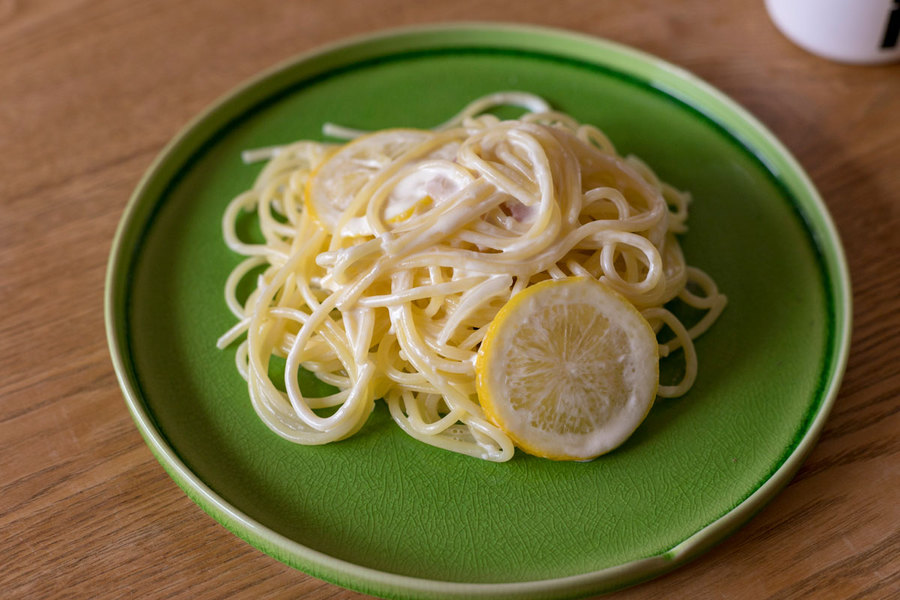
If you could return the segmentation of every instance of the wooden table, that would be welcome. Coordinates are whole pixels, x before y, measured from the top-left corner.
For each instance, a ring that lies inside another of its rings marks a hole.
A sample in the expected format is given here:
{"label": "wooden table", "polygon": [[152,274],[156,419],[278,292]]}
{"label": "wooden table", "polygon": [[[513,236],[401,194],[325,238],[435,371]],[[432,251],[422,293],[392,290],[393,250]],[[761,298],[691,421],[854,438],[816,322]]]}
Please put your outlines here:
{"label": "wooden table", "polygon": [[1,0],[0,9],[0,363],[0,596],[16,598],[258,598],[263,597],[362,598],[356,594],[304,575],[253,549],[209,518],[173,484],[145,446],[126,411],[107,352],[102,311],[104,272],[113,233],[132,189],[163,145],[195,114],[220,95],[265,67],[322,43],[385,27],[451,20],[514,21],[566,28],[621,41],[687,68],[735,98],[771,128],[797,156],[823,194],[844,240],[855,291],[853,347],[843,387],[819,444],[791,484],[743,529],[706,555],[671,574],[613,595],[618,599],[685,598],[900,598],[900,245],[900,66],[854,67],[834,64],[806,54],[784,39],[768,21],[762,2],[689,0],[669,2],[596,0],[489,2],[474,0],[434,3],[397,0],[231,1]]}

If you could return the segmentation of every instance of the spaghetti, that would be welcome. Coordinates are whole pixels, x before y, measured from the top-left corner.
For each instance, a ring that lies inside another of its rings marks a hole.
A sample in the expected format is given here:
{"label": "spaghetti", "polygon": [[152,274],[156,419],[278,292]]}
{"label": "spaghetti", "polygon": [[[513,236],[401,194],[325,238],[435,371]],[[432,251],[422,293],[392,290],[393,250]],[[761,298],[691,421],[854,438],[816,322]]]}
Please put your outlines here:
{"label": "spaghetti", "polygon": [[[238,322],[217,341],[220,349],[240,340],[235,358],[258,416],[277,434],[299,444],[322,444],[348,437],[361,429],[379,397],[384,399],[395,422],[412,437],[437,447],[493,461],[507,461],[515,451],[509,437],[482,413],[475,387],[475,355],[493,317],[512,296],[541,280],[580,276],[602,280],[636,306],[659,334],[661,357],[681,349],[685,367],[681,382],[658,386],[659,396],[681,396],[692,386],[698,369],[693,340],[709,328],[726,305],[710,276],[686,263],[675,235],[685,232],[690,196],[659,180],[650,168],[634,157],[621,157],[600,129],[553,110],[538,96],[506,91],[476,100],[452,119],[432,130],[392,129],[369,133],[326,124],[326,134],[353,139],[344,145],[308,141],[246,153],[245,160],[268,160],[252,188],[233,199],[223,215],[224,238],[230,249],[246,257],[225,281],[225,299]],[[322,398],[305,395],[298,380],[302,368],[336,389]],[[249,244],[238,235],[238,224],[248,211],[257,213],[262,242]],[[666,305],[675,300],[705,312],[703,318],[688,328]],[[527,111],[519,119],[502,120],[486,111],[500,105],[515,105]],[[268,376],[274,356],[285,360],[283,387]],[[255,274],[256,286],[245,300],[238,297],[239,282]]]}

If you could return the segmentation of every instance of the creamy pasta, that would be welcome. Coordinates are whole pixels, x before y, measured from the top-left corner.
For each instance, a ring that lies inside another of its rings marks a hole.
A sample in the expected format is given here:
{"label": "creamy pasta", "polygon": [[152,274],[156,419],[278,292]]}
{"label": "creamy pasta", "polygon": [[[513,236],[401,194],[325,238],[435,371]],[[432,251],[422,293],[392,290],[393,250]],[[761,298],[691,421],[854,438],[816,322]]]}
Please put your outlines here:
{"label": "creamy pasta", "polygon": [[[299,444],[322,444],[346,438],[363,427],[378,398],[385,401],[395,422],[410,436],[437,447],[493,461],[509,460],[515,451],[509,436],[486,418],[477,400],[474,359],[490,322],[510,297],[539,281],[577,276],[599,279],[630,301],[659,333],[661,357],[682,349],[685,373],[680,381],[659,385],[659,396],[681,396],[692,386],[698,369],[693,340],[713,324],[726,303],[710,276],[686,264],[676,236],[686,232],[690,196],[663,182],[638,158],[620,156],[602,131],[552,109],[542,98],[519,92],[502,92],[476,100],[449,121],[431,130],[403,129],[364,132],[326,124],[325,134],[351,139],[348,143],[301,142],[246,153],[245,160],[268,160],[253,187],[231,201],[223,217],[224,238],[231,249],[245,257],[225,283],[225,299],[238,322],[217,341],[220,348],[238,342],[237,363],[258,416],[276,433]],[[297,377],[303,368],[336,391],[321,398],[305,395]],[[238,222],[255,211],[263,242],[251,243],[238,236]],[[705,312],[697,322],[684,325],[667,306],[675,300]],[[525,113],[517,119],[502,120],[488,111],[502,104],[520,107]],[[268,373],[274,356],[284,360],[284,382],[273,382]],[[239,299],[239,282],[254,275],[254,291]]]}

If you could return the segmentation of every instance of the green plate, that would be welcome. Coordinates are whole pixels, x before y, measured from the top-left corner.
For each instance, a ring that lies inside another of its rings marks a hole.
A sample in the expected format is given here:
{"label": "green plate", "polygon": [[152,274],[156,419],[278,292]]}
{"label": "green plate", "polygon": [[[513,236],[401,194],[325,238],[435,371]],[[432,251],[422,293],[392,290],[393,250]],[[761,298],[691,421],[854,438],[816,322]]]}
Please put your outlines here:
{"label": "green plate", "polygon": [[[332,583],[381,596],[401,598],[570,597],[618,588],[663,573],[692,558],[739,527],[786,485],[814,444],[833,403],[846,362],[850,332],[851,287],[840,243],[823,202],[801,168],[774,136],[736,104],[692,75],[657,59],[610,42],[547,29],[491,25],[458,25],[398,30],[324,48],[276,67],[226,96],[189,125],[158,157],[131,198],[114,242],[107,277],[106,318],[112,358],[131,414],[147,444],[178,485],[209,514],[246,541],[281,561]],[[730,301],[715,327],[697,342],[700,371],[695,387],[682,399],[658,402],[641,428],[622,448],[594,462],[565,464],[519,455],[506,464],[489,463],[425,446],[404,435],[380,404],[361,433],[345,441],[321,447],[298,447],[273,434],[257,419],[233,362],[234,349],[216,350],[215,339],[233,324],[222,293],[225,277],[239,259],[221,242],[220,221],[227,202],[250,185],[260,167],[241,164],[241,150],[320,136],[323,121],[364,128],[434,126],[479,95],[508,88],[540,93],[557,108],[604,129],[622,152],[640,155],[664,179],[694,194],[688,234],[681,240],[689,262],[710,272]]]}

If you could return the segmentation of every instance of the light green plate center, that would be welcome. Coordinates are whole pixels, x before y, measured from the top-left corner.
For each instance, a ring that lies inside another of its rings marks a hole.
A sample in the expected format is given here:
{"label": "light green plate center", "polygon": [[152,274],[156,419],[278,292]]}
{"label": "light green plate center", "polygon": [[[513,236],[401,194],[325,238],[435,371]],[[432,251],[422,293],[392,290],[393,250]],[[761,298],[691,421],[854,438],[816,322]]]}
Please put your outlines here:
{"label": "light green plate center", "polygon": [[[237,534],[284,562],[345,586],[389,596],[568,595],[605,590],[664,572],[733,531],[789,480],[819,433],[843,371],[849,334],[849,283],[839,243],[820,199],[792,158],[760,125],[716,91],[665,63],[605,42],[547,30],[492,26],[464,26],[403,31],[330,48],[275,69],[215,104],[166,149],[137,190],[124,217],[111,257],[106,312],[113,358],[136,423],[160,461],[192,498]],[[227,202],[252,184],[259,167],[241,164],[241,150],[319,137],[325,120],[359,128],[435,126],[480,95],[510,88],[540,93],[556,108],[603,128],[622,153],[634,153],[650,164],[663,179],[693,194],[688,234],[681,239],[689,263],[707,270],[730,300],[715,328],[697,342],[700,370],[695,388],[680,400],[660,400],[638,432],[619,450],[592,463],[558,463],[518,454],[510,463],[493,464],[431,448],[404,435],[380,404],[362,432],[349,440],[321,447],[294,446],[271,433],[257,418],[233,362],[234,349],[216,350],[215,340],[234,323],[222,297],[225,278],[239,259],[222,243],[220,223]]]}

